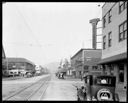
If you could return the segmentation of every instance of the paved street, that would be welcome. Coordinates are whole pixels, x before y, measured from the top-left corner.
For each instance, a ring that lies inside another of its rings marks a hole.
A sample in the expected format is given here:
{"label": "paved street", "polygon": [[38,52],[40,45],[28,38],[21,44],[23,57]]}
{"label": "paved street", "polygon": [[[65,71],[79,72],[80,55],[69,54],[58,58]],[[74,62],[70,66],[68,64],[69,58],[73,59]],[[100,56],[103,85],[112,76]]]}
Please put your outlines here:
{"label": "paved street", "polygon": [[51,82],[50,82],[49,86],[46,91],[42,99],[43,100],[55,100],[66,101],[70,100],[68,101],[75,101],[77,100],[76,89],[73,85],[75,85],[79,86],[83,84],[80,80],[81,79],[75,79],[77,80],[73,79],[59,79],[53,75],[52,78]]}
{"label": "paved street", "polygon": [[[48,84],[49,84],[43,95],[40,100],[52,101],[56,100],[61,101],[75,101],[77,100],[76,89],[73,85],[75,85],[79,87],[82,85],[83,85],[83,81],[82,81],[79,79],[68,78],[64,79],[58,79],[53,73],[51,80]],[[42,78],[46,77],[48,75],[42,75],[44,76],[40,76],[29,78],[24,78],[16,80],[10,80],[2,81],[2,97],[4,98],[9,95],[19,90],[20,89],[24,88],[24,86],[30,85],[30,84],[35,82],[41,79]],[[126,91],[122,89],[121,88],[119,85],[117,89],[116,87],[116,91],[119,95],[120,101],[126,101]],[[34,100],[39,100],[35,98]]]}
{"label": "paved street", "polygon": [[14,80],[2,80],[2,98],[4,98],[9,95],[12,94],[20,89],[24,88],[24,87],[29,85],[41,79],[42,78],[49,76],[47,75],[41,75],[43,76],[38,76],[30,78],[25,78]]}
{"label": "paved street", "polygon": [[54,100],[69,101],[67,100],[72,101],[76,101],[77,99],[76,92],[76,88],[72,85],[77,85],[77,86],[82,84],[83,83],[79,80],[81,79],[74,80],[76,79],[58,79],[57,77],[53,76],[52,75],[52,79],[49,85],[49,87],[48,87],[46,92],[45,93],[44,97],[41,99],[46,100]]}

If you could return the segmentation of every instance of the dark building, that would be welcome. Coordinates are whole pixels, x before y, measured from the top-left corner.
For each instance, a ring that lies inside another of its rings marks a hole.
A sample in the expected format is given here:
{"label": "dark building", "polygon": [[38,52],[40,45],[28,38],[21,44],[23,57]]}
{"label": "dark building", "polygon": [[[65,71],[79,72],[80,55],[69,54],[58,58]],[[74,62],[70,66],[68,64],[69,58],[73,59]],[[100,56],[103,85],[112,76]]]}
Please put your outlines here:
{"label": "dark building", "polygon": [[85,74],[89,72],[93,72],[97,73],[95,72],[101,73],[101,69],[100,68],[97,64],[101,59],[101,49],[80,49],[75,55],[71,57],[71,67],[73,68],[73,72],[71,73],[73,73],[75,77],[80,78]]}

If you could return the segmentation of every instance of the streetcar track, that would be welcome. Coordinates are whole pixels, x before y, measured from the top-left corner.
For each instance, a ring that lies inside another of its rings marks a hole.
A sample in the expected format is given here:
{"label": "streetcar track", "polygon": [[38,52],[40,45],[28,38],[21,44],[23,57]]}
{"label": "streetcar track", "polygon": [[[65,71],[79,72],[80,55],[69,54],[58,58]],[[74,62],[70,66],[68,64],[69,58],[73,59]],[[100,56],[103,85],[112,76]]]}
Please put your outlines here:
{"label": "streetcar track", "polygon": [[48,84],[45,89],[40,98],[40,101],[42,99],[48,87]]}
{"label": "streetcar track", "polygon": [[50,78],[51,77],[47,78],[48,79],[44,81],[41,85],[40,87],[39,85],[39,89],[38,87],[35,92],[33,92],[30,96],[29,94],[29,98],[28,96],[26,100],[30,100],[34,94],[36,94],[40,89],[41,88],[43,87],[45,90],[44,86],[47,85],[50,79]]}
{"label": "streetcar track", "polygon": [[[45,83],[43,83],[43,86],[40,86],[40,88],[38,89],[38,91],[36,92],[37,94],[36,95],[39,95],[37,99],[37,96],[36,96],[36,99],[33,98],[33,96],[31,96],[31,98],[28,98],[27,100],[41,100],[42,95],[44,95],[44,93],[46,90],[48,86],[49,80],[51,80],[51,78],[49,78],[47,81],[45,81]],[[43,89],[43,92],[42,92]],[[40,94],[41,91],[41,94]],[[40,90],[40,91],[39,90]],[[34,96],[35,96],[35,95]]]}
{"label": "streetcar track", "polygon": [[[37,85],[39,83],[43,81],[42,85],[45,83],[44,81],[47,81],[47,78],[50,78],[50,77],[45,77],[46,78],[40,79],[40,80],[31,84],[30,85],[25,87],[25,88],[21,89],[18,92],[15,92],[14,94],[10,95],[8,97],[5,97],[3,100],[9,100],[9,99],[14,98],[16,99],[15,96],[25,91],[26,90],[29,89],[30,87],[33,87],[34,85]],[[33,94],[35,94],[33,93]],[[46,80],[45,79],[46,79]],[[29,97],[30,98],[30,97]],[[26,100],[26,99],[25,100]]]}

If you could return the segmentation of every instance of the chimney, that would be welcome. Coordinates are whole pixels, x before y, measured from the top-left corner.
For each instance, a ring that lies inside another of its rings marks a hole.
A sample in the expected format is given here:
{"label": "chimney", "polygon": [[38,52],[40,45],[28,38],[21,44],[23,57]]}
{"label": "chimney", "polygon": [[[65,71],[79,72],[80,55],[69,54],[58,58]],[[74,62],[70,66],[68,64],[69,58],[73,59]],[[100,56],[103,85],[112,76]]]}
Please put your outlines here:
{"label": "chimney", "polygon": [[92,25],[92,48],[95,49],[96,49],[97,45],[96,46],[97,42],[96,39],[97,41],[97,23],[101,20],[98,18],[94,18],[96,19],[91,19],[90,22]]}

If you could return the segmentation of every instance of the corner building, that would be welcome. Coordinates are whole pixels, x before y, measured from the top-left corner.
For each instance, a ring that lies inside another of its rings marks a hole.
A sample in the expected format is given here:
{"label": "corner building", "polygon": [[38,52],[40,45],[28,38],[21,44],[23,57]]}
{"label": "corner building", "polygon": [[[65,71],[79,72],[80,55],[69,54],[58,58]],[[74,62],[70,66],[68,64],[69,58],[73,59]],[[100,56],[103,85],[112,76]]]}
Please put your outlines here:
{"label": "corner building", "polygon": [[102,31],[103,35],[102,42],[102,55],[100,63],[103,67],[103,72],[107,74],[115,75],[117,79],[116,80],[117,86],[119,86],[124,89],[126,88],[127,84],[127,3],[126,1],[123,1],[119,2],[109,2],[104,4],[102,8],[102,19],[103,27]]}

